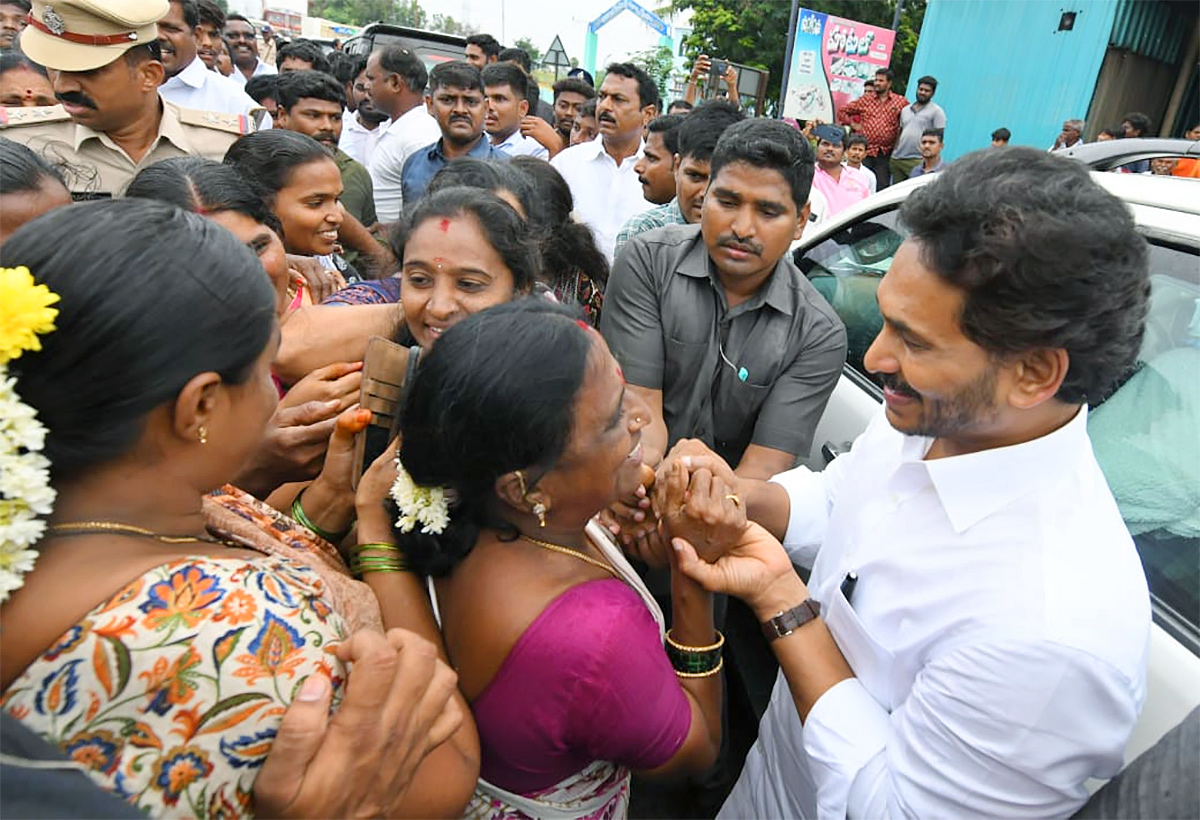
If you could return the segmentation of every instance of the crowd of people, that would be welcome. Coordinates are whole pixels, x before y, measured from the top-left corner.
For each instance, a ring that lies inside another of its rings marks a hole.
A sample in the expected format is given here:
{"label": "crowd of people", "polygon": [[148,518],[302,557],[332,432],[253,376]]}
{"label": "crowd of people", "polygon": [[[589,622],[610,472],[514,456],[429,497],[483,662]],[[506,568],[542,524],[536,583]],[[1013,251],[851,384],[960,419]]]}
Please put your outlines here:
{"label": "crowd of people", "polygon": [[[0,461],[3,813],[40,816],[753,817],[939,815],[1069,816],[1087,797],[1086,781],[1115,775],[1144,698],[1150,604],[1138,557],[1087,442],[1086,413],[1131,371],[1142,335],[1148,295],[1147,250],[1126,210],[1078,165],[1046,151],[1000,147],[944,164],[936,79],[919,79],[916,104],[891,91],[891,72],[839,115],[851,128],[747,117],[729,68],[722,99],[696,100],[699,60],[687,96],[666,106],[653,79],[634,63],[609,64],[600,82],[575,71],[543,101],[526,53],[473,34],[461,59],[428,69],[417,53],[389,44],[363,58],[273,38],[209,0],[0,0],[3,102],[0,124]],[[889,185],[918,174],[936,174],[902,208],[909,235],[877,290],[884,326],[864,362],[884,383],[885,406],[857,443],[820,473],[799,467],[841,374],[848,342],[842,321],[799,269],[791,251],[809,224]],[[382,423],[381,454],[365,446]]]}

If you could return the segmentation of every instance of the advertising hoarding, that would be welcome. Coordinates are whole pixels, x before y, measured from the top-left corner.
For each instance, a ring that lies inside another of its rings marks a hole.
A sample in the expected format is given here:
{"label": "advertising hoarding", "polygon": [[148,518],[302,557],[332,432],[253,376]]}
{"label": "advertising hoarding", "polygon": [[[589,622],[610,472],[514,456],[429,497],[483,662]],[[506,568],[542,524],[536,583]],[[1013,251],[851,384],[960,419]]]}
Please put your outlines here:
{"label": "advertising hoarding", "polygon": [[800,8],[793,40],[793,52],[784,97],[783,116],[803,120],[817,119],[833,123],[835,108],[861,96],[866,83],[872,81],[876,70],[888,67],[896,33],[888,28],[858,22]]}

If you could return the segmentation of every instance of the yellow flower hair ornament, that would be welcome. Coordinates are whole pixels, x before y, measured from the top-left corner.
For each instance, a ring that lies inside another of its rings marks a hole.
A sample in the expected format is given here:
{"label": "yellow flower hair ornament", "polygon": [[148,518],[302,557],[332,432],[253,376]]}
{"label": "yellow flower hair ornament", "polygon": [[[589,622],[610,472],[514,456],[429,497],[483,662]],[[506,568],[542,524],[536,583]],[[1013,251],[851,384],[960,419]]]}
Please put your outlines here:
{"label": "yellow flower hair ornament", "polygon": [[45,285],[37,284],[27,267],[0,268],[0,604],[22,585],[24,575],[31,570],[38,554],[29,548],[39,541],[46,526],[39,517],[50,514],[56,494],[49,482],[49,462],[42,454],[46,430],[36,416],[36,411],[21,401],[16,389],[16,379],[8,376],[6,364],[26,352],[41,350],[40,336],[53,331],[59,311],[51,306],[61,299]]}

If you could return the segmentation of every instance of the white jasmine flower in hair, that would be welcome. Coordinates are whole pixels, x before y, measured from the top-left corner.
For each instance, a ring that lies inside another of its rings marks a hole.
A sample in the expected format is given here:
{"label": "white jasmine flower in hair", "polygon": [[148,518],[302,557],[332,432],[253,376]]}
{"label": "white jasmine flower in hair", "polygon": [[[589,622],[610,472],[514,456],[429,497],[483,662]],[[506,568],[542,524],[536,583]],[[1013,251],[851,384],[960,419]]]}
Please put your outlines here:
{"label": "white jasmine flower in hair", "polygon": [[449,522],[448,502],[444,488],[438,487],[423,487],[417,486],[397,456],[396,463],[397,475],[390,492],[399,512],[396,525],[401,532],[409,533],[420,523],[422,534],[441,534]]}

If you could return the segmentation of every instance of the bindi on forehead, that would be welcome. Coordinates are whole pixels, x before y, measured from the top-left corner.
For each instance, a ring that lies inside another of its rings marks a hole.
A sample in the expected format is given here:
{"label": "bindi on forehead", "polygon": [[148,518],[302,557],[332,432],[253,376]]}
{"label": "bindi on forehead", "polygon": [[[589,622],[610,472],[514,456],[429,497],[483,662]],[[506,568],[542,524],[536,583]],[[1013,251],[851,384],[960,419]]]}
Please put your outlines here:
{"label": "bindi on forehead", "polygon": [[450,226],[450,220],[447,218],[442,218],[439,223],[439,227],[442,233],[448,233]]}

